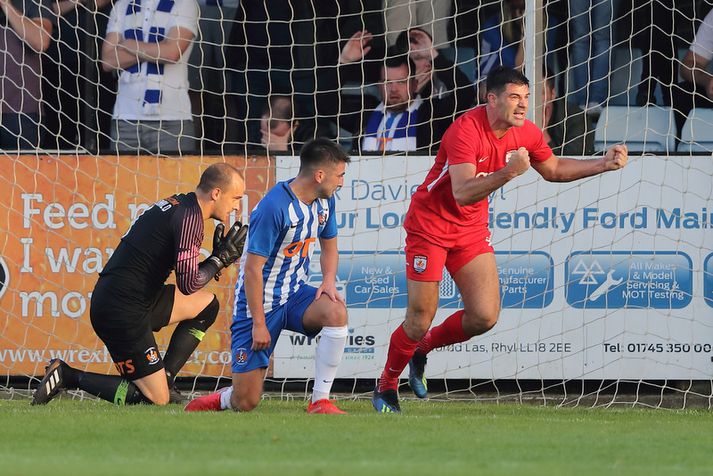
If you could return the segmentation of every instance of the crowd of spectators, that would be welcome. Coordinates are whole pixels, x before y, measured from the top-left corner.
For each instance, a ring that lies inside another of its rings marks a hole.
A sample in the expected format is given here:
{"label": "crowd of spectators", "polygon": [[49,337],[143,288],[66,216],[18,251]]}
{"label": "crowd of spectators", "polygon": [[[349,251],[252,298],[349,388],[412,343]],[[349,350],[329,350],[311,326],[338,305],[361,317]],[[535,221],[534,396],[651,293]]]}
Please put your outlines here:
{"label": "crowd of spectators", "polygon": [[[2,125],[0,145],[4,150],[30,149],[73,150],[77,149],[124,154],[238,153],[262,148],[271,153],[297,153],[303,143],[315,136],[331,137],[348,149],[361,152],[412,151],[435,152],[444,130],[458,115],[481,102],[477,84],[498,63],[524,69],[525,0],[336,0],[316,2],[301,0],[0,0],[2,68]],[[615,48],[641,51],[642,72],[629,106],[658,105],[675,108],[678,132],[692,107],[713,107],[713,76],[707,71],[713,57],[713,15],[703,0],[584,0],[545,0],[545,37],[544,130],[548,141],[558,153],[576,155],[593,153],[592,132],[599,114],[609,101]]]}

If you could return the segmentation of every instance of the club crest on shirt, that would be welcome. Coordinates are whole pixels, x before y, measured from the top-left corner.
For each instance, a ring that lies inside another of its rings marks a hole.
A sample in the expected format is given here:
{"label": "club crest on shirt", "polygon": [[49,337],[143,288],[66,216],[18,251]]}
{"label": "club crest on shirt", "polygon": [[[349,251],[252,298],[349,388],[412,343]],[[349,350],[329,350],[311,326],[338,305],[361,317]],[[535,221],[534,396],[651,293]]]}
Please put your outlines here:
{"label": "club crest on shirt", "polygon": [[238,348],[235,353],[234,359],[237,364],[242,365],[246,364],[248,359],[248,355],[246,349],[244,348]]}
{"label": "club crest on shirt", "polygon": [[329,215],[329,211],[326,209],[322,209],[318,214],[318,220],[319,226],[323,226],[325,225]]}
{"label": "club crest on shirt", "polygon": [[414,263],[413,261],[414,271],[417,273],[422,273],[426,270],[427,266],[427,257],[425,256],[418,255],[414,257]]}
{"label": "club crest on shirt", "polygon": [[156,348],[152,346],[147,349],[146,348],[145,355],[149,365],[153,365],[157,364],[160,360],[159,354]]}

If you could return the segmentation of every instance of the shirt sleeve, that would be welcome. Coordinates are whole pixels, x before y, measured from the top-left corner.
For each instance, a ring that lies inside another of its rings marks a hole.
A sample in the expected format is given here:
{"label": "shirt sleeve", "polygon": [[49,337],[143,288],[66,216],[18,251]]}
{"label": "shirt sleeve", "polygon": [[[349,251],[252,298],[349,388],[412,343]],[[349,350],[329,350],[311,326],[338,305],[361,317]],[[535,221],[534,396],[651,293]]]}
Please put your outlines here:
{"label": "shirt sleeve", "polygon": [[120,19],[120,12],[125,12],[128,6],[128,2],[125,0],[120,0],[114,4],[114,6],[111,10],[107,26],[106,33],[122,33],[123,37],[123,30]]}
{"label": "shirt sleeve", "polygon": [[476,164],[476,157],[480,139],[478,138],[476,128],[469,122],[461,121],[456,125],[451,127],[447,132],[441,147],[445,148],[448,165],[452,165],[466,163]]}
{"label": "shirt sleeve", "polygon": [[185,295],[191,294],[202,288],[199,277],[199,266],[200,250],[204,235],[204,224],[200,211],[200,207],[196,206],[191,207],[181,206],[172,217],[172,222],[176,244],[176,266],[175,271],[177,288]]}
{"label": "shirt sleeve", "polygon": [[180,0],[177,5],[179,8],[176,14],[174,26],[187,29],[193,32],[194,36],[197,36],[198,32],[199,7],[195,0]]}
{"label": "shirt sleeve", "polygon": [[320,235],[320,238],[327,239],[333,238],[337,236],[337,227],[335,213],[336,215],[336,201],[334,196],[329,199],[328,203],[329,209],[329,215],[326,223]]}
{"label": "shirt sleeve", "polygon": [[710,61],[713,57],[713,10],[707,14],[696,33],[695,38],[690,47],[691,52]]}
{"label": "shirt sleeve", "polygon": [[280,211],[269,205],[267,202],[261,201],[251,214],[249,224],[247,252],[268,258],[273,255],[275,247],[282,232],[283,227],[282,218]]}

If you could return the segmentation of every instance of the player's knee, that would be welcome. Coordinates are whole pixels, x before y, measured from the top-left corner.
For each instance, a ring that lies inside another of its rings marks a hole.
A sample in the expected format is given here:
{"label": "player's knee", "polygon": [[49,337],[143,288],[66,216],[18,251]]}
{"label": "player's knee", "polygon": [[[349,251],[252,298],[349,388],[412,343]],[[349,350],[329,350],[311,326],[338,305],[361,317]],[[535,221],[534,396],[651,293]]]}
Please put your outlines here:
{"label": "player's knee", "polygon": [[144,391],[144,397],[149,400],[152,404],[160,406],[164,406],[168,404],[170,396],[169,395],[168,388],[166,388],[165,391],[161,390],[155,391],[150,392]]}
{"label": "player's knee", "polygon": [[341,327],[347,325],[347,314],[346,307],[340,303],[334,303],[330,310],[326,314],[323,318],[323,326],[332,327]]}
{"label": "player's knee", "polygon": [[260,400],[260,396],[240,395],[235,391],[231,396],[231,406],[233,410],[243,412],[247,412],[251,411],[256,408],[259,404]]}
{"label": "player's knee", "polygon": [[163,406],[167,405],[169,402],[169,395],[160,395],[162,396],[155,397],[152,401],[154,405]]}
{"label": "player's knee", "polygon": [[407,317],[407,318],[403,325],[404,331],[408,337],[412,340],[416,341],[420,341],[427,332],[430,326],[430,320],[411,318]]}
{"label": "player's knee", "polygon": [[482,322],[482,332],[486,332],[492,329],[496,324],[498,320],[498,314],[493,314],[495,315],[487,316]]}
{"label": "player's knee", "polygon": [[480,335],[492,329],[496,324],[498,320],[499,314],[498,312],[494,312],[471,316],[466,313],[463,322],[464,331],[471,336]]}

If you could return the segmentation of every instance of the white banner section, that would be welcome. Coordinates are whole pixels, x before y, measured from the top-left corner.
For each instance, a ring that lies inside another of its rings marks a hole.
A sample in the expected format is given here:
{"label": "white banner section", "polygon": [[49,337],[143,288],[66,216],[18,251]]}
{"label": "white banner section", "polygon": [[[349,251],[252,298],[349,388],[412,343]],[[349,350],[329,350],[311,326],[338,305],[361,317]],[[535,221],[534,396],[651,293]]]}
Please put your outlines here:
{"label": "white banner section", "polygon": [[[490,196],[490,222],[501,284],[502,310],[498,324],[489,332],[464,343],[436,350],[429,355],[428,378],[528,379],[710,379],[713,374],[713,163],[710,157],[643,157],[632,157],[626,169],[566,184],[548,183],[532,169]],[[391,332],[402,323],[407,302],[406,291],[403,218],[411,196],[433,164],[433,157],[353,157],[337,199],[340,258],[338,280],[349,307],[350,334],[338,377],[377,378],[384,363]],[[313,376],[314,340],[286,332],[276,346],[274,372],[277,377],[303,378]],[[440,285],[441,302],[434,326],[462,306],[457,289],[447,274]],[[299,158],[282,157],[277,160],[277,181],[297,175]],[[310,283],[321,282],[318,260],[313,260]]]}

